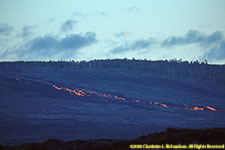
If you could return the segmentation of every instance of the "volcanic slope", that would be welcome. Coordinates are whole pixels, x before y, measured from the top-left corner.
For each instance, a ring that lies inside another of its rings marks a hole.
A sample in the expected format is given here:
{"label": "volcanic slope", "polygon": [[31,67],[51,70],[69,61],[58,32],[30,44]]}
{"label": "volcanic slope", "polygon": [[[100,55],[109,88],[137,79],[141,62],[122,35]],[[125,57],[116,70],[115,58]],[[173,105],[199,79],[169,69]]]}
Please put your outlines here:
{"label": "volcanic slope", "polygon": [[50,65],[33,67],[29,66],[19,65],[12,67],[1,65],[0,74],[0,144],[9,145],[21,144],[27,142],[39,142],[44,141],[50,138],[58,138],[66,141],[80,139],[99,139],[103,138],[112,139],[133,139],[137,137],[151,132],[162,131],[169,127],[180,128],[215,128],[224,127],[225,123],[225,91],[225,87],[223,83],[219,84],[195,79],[170,78],[146,73],[110,68],[104,69],[91,67],[51,66]]}

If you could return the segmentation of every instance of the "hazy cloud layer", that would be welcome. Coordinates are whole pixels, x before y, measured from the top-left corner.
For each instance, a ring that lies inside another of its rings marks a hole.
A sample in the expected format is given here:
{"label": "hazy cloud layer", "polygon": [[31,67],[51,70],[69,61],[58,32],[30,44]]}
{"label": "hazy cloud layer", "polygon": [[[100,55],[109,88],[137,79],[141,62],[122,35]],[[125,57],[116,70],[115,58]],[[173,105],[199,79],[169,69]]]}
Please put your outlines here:
{"label": "hazy cloud layer", "polygon": [[122,37],[128,35],[130,33],[123,31],[119,32],[118,32],[113,35],[116,37]]}
{"label": "hazy cloud layer", "polygon": [[88,12],[90,13],[85,12],[84,14],[84,12],[76,11],[71,14],[75,17],[81,17],[82,18],[89,17],[104,16],[107,14],[106,12],[102,11]]}
{"label": "hazy cloud layer", "polygon": [[223,60],[225,60],[225,40],[224,40],[220,42],[211,48],[210,47],[209,51],[204,54],[203,58],[205,58],[213,61],[220,60],[218,61]]}
{"label": "hazy cloud layer", "polygon": [[50,17],[47,21],[47,23],[52,23],[56,21],[57,20],[53,17]]}
{"label": "hazy cloud layer", "polygon": [[63,23],[60,27],[60,30],[64,32],[71,31],[73,30],[75,24],[76,25],[78,22],[74,20],[67,20],[67,21]]}
{"label": "hazy cloud layer", "polygon": [[205,45],[209,45],[216,42],[221,41],[223,39],[223,35],[222,32],[217,31],[209,35],[206,35],[201,33],[197,30],[189,30],[185,35],[180,37],[172,36],[164,40],[161,44],[162,47],[171,47],[180,45],[195,44]]}
{"label": "hazy cloud layer", "polygon": [[82,49],[80,48],[86,47],[96,42],[96,37],[95,33],[91,32],[88,32],[84,34],[72,34],[63,38],[59,39],[55,36],[46,35],[46,36],[37,37],[20,46],[20,47],[15,50],[14,49],[8,50],[4,53],[2,54],[1,58],[6,58],[11,56],[9,55],[16,55],[17,58],[30,58],[34,57],[41,58],[51,58],[52,55],[63,54],[63,55],[67,53],[67,52],[71,52],[71,54],[73,54],[77,52],[77,50]]}
{"label": "hazy cloud layer", "polygon": [[198,44],[204,53],[202,57],[203,59],[216,60],[225,60],[225,40],[222,32],[218,31],[212,33],[207,35],[208,34],[204,34],[197,30],[189,30],[184,36],[176,37],[177,36],[172,36],[162,41],[161,46],[162,47],[170,48],[176,46],[182,46],[190,44]]}
{"label": "hazy cloud layer", "polygon": [[0,26],[0,36],[3,35],[8,35],[13,31],[13,27],[8,25],[9,24],[3,23],[1,23]]}
{"label": "hazy cloud layer", "polygon": [[33,32],[31,31],[36,28],[34,27],[36,26],[27,26],[27,25],[23,27],[21,33],[18,35],[24,38],[26,38],[30,36],[30,34],[31,36]]}
{"label": "hazy cloud layer", "polygon": [[86,46],[88,46],[94,43],[95,41],[96,43],[96,37],[95,33],[91,32],[87,32],[84,36],[77,34],[75,34],[68,36],[64,38],[58,42],[57,47],[61,49],[71,49],[76,50]]}
{"label": "hazy cloud layer", "polygon": [[[197,44],[195,45],[199,47],[197,48],[196,46],[196,51],[198,51],[203,54],[198,58],[202,60],[205,59],[215,62],[213,61],[218,61],[225,60],[225,41],[223,33],[219,31],[214,32],[210,34],[206,34],[201,32],[197,30],[189,30],[187,33],[182,36],[171,36],[165,39],[162,39],[160,44],[159,42],[159,44],[155,42],[157,40],[152,38],[145,40],[146,39],[137,40],[133,42],[129,43],[129,42],[122,44],[114,48],[109,52],[112,54],[118,54],[126,52],[136,51],[149,50],[154,44],[154,47],[162,48],[166,48],[169,50],[161,49],[160,51],[163,55],[163,51],[173,50],[174,47],[179,46],[185,46],[191,44]],[[124,31],[120,33],[114,34],[115,37],[119,37],[124,35]]]}
{"label": "hazy cloud layer", "polygon": [[[159,49],[159,53],[167,56],[167,52],[172,51],[174,47],[180,46],[184,46],[194,44],[198,47],[195,48],[199,55],[199,59],[206,59],[212,62],[221,61],[225,60],[225,40],[223,32],[218,31],[208,34],[206,34],[197,30],[189,30],[182,36],[171,36],[167,38],[163,39],[157,39],[153,38],[145,39],[140,39],[133,41],[128,41],[121,44],[115,43],[116,46],[109,51],[110,54],[115,55],[115,54],[120,55],[129,54],[129,52],[141,52],[149,50],[153,48],[153,47]],[[59,58],[63,55],[66,60],[66,57],[70,58],[72,53],[72,55],[76,54],[79,49],[86,47],[93,44],[97,42],[95,32],[87,32],[83,34],[71,34],[64,37],[58,36],[47,35],[34,38],[25,43],[18,45],[14,45],[10,47],[12,48],[1,49],[0,58],[4,60],[13,60],[14,58],[18,60],[32,60],[37,58],[46,59],[52,58],[52,56],[60,56],[56,58]],[[24,26],[21,31],[18,35],[25,38],[31,38],[32,31],[36,26]],[[67,20],[62,24],[60,29],[64,32],[71,31],[77,22],[73,20]],[[0,35],[9,35],[14,29],[10,26],[4,23],[0,24]],[[123,31],[113,34],[115,38],[120,39],[125,36],[128,36],[130,33]],[[162,41],[159,43],[155,41]],[[180,56],[181,58],[184,56]]]}
{"label": "hazy cloud layer", "polygon": [[75,51],[83,47],[88,46],[96,42],[96,37],[95,33],[91,32],[88,32],[83,35],[79,34],[72,34],[63,38],[58,40],[56,37],[52,36],[50,36],[38,37],[30,41],[26,44],[26,48],[27,48],[31,51],[39,51],[43,50],[47,51],[50,50],[54,50],[54,52],[60,51],[71,50]]}
{"label": "hazy cloud layer", "polygon": [[130,12],[138,11],[138,8],[134,6],[132,7],[131,7],[127,10]]}
{"label": "hazy cloud layer", "polygon": [[125,52],[131,51],[140,50],[148,48],[150,48],[151,45],[155,44],[155,40],[151,38],[147,40],[140,39],[142,40],[137,40],[129,44],[124,44],[115,48],[111,50],[111,53],[115,54]]}

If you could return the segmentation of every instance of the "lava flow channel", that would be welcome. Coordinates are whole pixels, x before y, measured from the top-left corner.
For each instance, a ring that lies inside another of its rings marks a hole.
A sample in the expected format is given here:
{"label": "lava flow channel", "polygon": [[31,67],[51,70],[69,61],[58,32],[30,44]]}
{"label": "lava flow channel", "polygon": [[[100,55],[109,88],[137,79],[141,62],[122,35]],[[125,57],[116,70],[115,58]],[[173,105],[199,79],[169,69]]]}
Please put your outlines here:
{"label": "lava flow channel", "polygon": [[[71,94],[79,96],[91,96],[95,95],[106,98],[111,99],[123,101],[128,101],[138,103],[146,104],[147,103],[141,100],[134,99],[130,99],[111,94],[102,93],[94,91],[90,91],[82,89],[80,90],[75,89],[73,90],[66,87],[59,87],[55,85],[51,86],[56,89],[56,90],[69,92]],[[156,101],[154,102],[151,101],[147,104],[153,105],[157,105],[161,106],[165,108],[181,109],[185,110],[202,111],[207,110],[214,111],[218,111],[218,110],[210,106],[202,106],[204,107],[196,106],[192,106],[184,104],[183,105],[178,107],[179,106],[169,106],[168,104],[162,103]],[[225,112],[224,110],[220,110],[221,112]]]}

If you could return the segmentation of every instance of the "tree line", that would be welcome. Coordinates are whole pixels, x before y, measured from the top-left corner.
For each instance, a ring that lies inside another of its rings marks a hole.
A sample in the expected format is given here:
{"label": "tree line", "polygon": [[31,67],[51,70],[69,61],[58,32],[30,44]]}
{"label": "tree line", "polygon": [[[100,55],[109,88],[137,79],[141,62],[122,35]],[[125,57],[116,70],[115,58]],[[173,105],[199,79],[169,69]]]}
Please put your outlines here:
{"label": "tree line", "polygon": [[134,72],[143,75],[156,76],[158,77],[179,79],[194,79],[198,80],[205,81],[217,84],[225,85],[225,65],[216,65],[208,64],[207,61],[202,62],[194,61],[188,62],[190,61],[175,60],[177,59],[167,60],[162,60],[154,61],[143,59],[145,60],[129,59],[105,59],[101,60],[81,61],[76,61],[72,60],[68,61],[61,60],[57,61],[4,61],[0,62],[0,69],[13,69],[23,67],[29,68],[32,67],[45,67],[76,68],[100,69],[109,70],[114,70],[120,72]]}

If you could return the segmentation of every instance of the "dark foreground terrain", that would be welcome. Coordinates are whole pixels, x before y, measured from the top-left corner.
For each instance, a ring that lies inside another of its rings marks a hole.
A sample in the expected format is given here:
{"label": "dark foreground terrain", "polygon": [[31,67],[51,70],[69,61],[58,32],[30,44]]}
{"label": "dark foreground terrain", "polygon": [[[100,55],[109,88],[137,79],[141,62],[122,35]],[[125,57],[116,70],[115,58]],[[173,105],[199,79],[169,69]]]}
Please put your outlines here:
{"label": "dark foreground terrain", "polygon": [[0,62],[0,144],[5,145],[17,145],[25,143],[38,142],[42,142],[51,139],[59,139],[65,141],[70,141],[78,139],[88,141],[90,139],[119,139],[130,140],[149,133],[164,131],[169,127],[178,128],[200,129],[213,128],[221,128],[225,127],[225,65],[212,65],[194,62],[166,61],[160,61],[130,60],[122,59],[124,60],[104,60],[85,62],[65,62],[61,61],[57,62]]}
{"label": "dark foreground terrain", "polygon": [[[0,146],[0,150],[122,150],[137,149],[141,148],[130,148],[136,145],[141,145],[144,147],[153,145],[156,146],[160,146],[162,145],[168,149],[178,149],[175,147],[179,145],[182,146],[187,146],[186,150],[187,149],[191,149],[190,146],[191,144],[202,145],[209,145],[212,147],[207,149],[213,149],[213,146],[219,146],[220,148],[215,149],[224,149],[225,139],[225,128],[205,129],[200,130],[186,129],[180,129],[168,128],[167,131],[163,132],[152,133],[146,136],[142,136],[134,140],[112,140],[108,139],[88,140],[79,140],[66,142],[56,139],[50,139],[44,142],[40,143],[28,143],[16,146]],[[196,146],[192,149],[198,149]],[[168,144],[169,146],[171,148],[168,148]],[[161,149],[160,147],[156,149]],[[155,148],[150,148],[153,149]]]}

